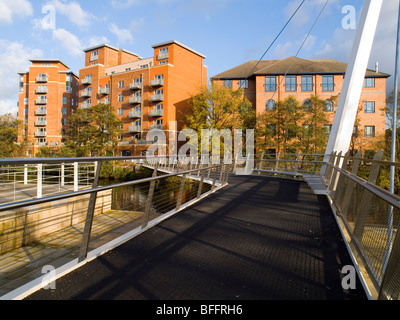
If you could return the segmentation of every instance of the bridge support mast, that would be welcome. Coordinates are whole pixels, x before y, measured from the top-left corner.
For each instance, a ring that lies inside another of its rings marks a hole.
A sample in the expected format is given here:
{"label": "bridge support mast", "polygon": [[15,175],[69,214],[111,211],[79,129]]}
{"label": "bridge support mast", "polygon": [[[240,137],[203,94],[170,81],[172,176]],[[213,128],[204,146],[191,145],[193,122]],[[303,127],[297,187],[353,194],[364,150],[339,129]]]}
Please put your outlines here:
{"label": "bridge support mast", "polygon": [[360,100],[366,72],[375,35],[380,13],[382,8],[383,0],[365,0],[364,6],[358,27],[351,55],[350,62],[347,69],[332,128],[325,155],[325,161],[329,161],[329,155],[333,152],[345,154],[349,149],[355,121],[358,107]]}

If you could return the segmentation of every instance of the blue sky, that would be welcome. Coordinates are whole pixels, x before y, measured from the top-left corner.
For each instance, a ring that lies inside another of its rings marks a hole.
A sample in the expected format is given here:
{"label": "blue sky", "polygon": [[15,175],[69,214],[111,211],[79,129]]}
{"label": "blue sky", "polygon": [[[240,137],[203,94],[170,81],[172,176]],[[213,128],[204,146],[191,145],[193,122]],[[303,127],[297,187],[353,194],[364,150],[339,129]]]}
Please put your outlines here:
{"label": "blue sky", "polygon": [[[84,55],[82,50],[95,45],[105,43],[137,53],[144,58],[151,57],[153,53],[152,45],[169,40],[177,40],[205,55],[210,77],[247,61],[260,59],[270,44],[302,0],[281,1],[277,0],[111,0],[105,1],[83,0],[0,0],[0,114],[16,111],[18,84],[17,72],[27,71],[30,64],[29,58],[45,58],[60,59],[77,74],[84,63]],[[330,0],[322,16],[299,55],[302,58],[331,58],[348,62],[356,30],[342,28],[342,21],[345,16],[342,12],[343,6],[352,5],[356,10],[357,22],[364,0]],[[303,40],[327,0],[307,0],[285,31],[263,59],[280,59],[296,54]],[[384,0],[384,5],[374,46],[371,56],[370,67],[374,67],[375,61],[379,61],[381,71],[394,74],[394,62],[398,0]],[[43,10],[47,5],[54,9],[54,16]],[[43,24],[44,21],[54,22],[50,29]]]}

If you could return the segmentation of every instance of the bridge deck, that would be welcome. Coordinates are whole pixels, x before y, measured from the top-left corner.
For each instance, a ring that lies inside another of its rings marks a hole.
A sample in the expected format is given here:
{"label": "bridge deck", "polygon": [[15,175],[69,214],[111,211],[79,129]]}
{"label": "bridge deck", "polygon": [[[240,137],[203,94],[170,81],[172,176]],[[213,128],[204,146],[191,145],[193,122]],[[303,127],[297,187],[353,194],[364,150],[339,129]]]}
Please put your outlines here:
{"label": "bridge deck", "polygon": [[58,280],[55,290],[42,290],[32,295],[27,299],[124,299],[147,300],[269,300],[323,300],[366,299],[361,283],[357,282],[357,290],[343,290],[341,284],[341,268],[352,263],[325,196],[315,194],[305,182],[259,176],[231,176],[229,186],[115,249]]}

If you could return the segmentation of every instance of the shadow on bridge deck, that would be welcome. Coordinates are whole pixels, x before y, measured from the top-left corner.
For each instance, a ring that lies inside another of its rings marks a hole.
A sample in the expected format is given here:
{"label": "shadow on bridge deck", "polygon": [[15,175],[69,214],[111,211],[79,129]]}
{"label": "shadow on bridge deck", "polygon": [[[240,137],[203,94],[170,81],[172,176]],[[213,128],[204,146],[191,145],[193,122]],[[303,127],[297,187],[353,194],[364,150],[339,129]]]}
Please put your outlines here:
{"label": "shadow on bridge deck", "polygon": [[367,299],[361,283],[357,282],[357,290],[343,290],[341,284],[343,266],[352,264],[326,197],[315,195],[305,182],[258,176],[231,176],[229,186],[108,253],[56,281],[56,290],[40,290],[26,299],[35,300],[77,299],[81,300],[122,299],[142,300],[352,300]]}

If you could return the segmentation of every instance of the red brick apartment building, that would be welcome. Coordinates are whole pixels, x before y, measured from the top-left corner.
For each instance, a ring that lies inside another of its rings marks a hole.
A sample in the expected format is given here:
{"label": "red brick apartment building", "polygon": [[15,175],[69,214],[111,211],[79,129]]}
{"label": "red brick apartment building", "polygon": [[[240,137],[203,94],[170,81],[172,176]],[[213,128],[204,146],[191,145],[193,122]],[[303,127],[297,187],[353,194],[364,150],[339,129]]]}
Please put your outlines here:
{"label": "red brick apartment building", "polygon": [[[191,95],[196,93],[202,86],[207,84],[207,68],[204,64],[205,56],[174,40],[154,45],[154,57],[142,59],[138,54],[104,44],[84,50],[85,54],[85,66],[79,70],[79,79],[71,72],[66,72],[67,68],[61,61],[43,60],[32,60],[33,64],[28,73],[20,75],[19,119],[26,123],[25,136],[30,142],[28,155],[35,155],[41,146],[57,147],[62,146],[65,120],[74,108],[86,108],[99,103],[109,103],[115,108],[115,112],[122,122],[124,134],[120,138],[118,153],[122,155],[139,155],[149,147],[146,141],[146,133],[153,128],[163,129],[167,133],[171,130],[182,130],[183,120],[189,106],[188,101]],[[69,89],[66,77],[62,78],[61,74],[72,75],[72,92],[66,91]],[[177,127],[169,128],[170,121],[177,121]],[[20,142],[25,137],[21,133]]]}
{"label": "red brick apartment building", "polygon": [[[80,91],[79,106],[83,108],[100,103],[111,103],[117,115],[122,121],[124,134],[120,138],[119,151],[120,155],[138,155],[147,149],[146,142],[146,133],[153,128],[163,129],[167,134],[170,130],[182,130],[182,120],[189,106],[188,101],[191,95],[196,93],[202,86],[207,84],[207,68],[204,64],[205,56],[176,41],[171,41],[153,45],[154,57],[143,59],[134,53],[107,45],[98,46],[85,50],[85,67],[80,70]],[[177,128],[169,128],[169,121],[177,121]]]}
{"label": "red brick apartment building", "polygon": [[19,83],[18,119],[24,123],[24,127],[20,129],[18,142],[26,141],[28,146],[27,156],[35,155],[39,151],[42,146],[48,146],[53,148],[57,148],[62,145],[66,136],[68,118],[72,111],[78,104],[78,89],[79,83],[78,78],[64,63],[59,60],[49,59],[41,59],[39,60],[30,60],[32,63],[28,72],[23,73],[19,73],[20,78]]}
{"label": "red brick apartment building", "polygon": [[[243,88],[246,96],[256,109],[258,115],[274,107],[275,103],[283,100],[289,96],[293,96],[302,104],[313,95],[328,101],[329,105],[326,110],[329,121],[328,130],[333,122],[336,107],[332,102],[332,97],[338,96],[341,92],[347,67],[346,63],[330,59],[316,59],[308,60],[295,57],[291,57],[281,60],[250,61],[212,77],[212,81],[217,82],[234,89]],[[370,142],[385,134],[385,112],[381,110],[386,106],[386,80],[390,75],[374,70],[367,70],[360,102],[362,108],[358,115],[359,119],[359,126],[353,130],[359,131],[361,140],[360,147],[365,150],[371,147]]]}

